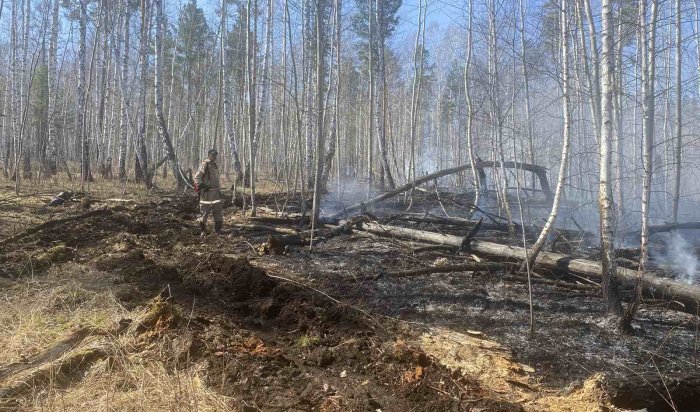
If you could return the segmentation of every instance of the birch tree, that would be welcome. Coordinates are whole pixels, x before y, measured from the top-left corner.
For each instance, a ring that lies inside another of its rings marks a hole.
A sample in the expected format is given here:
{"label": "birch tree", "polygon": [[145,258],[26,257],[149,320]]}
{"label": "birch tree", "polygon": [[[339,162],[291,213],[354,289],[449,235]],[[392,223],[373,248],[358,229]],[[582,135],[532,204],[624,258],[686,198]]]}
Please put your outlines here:
{"label": "birch tree", "polygon": [[467,104],[467,124],[466,129],[468,157],[471,167],[474,191],[474,196],[473,205],[470,210],[470,215],[479,205],[482,184],[480,173],[476,163],[477,159],[475,152],[475,145],[473,131],[475,112],[476,111],[472,95],[471,72],[474,45],[473,38],[473,0],[468,0],[468,11],[467,52],[464,74],[464,84],[465,96]]}
{"label": "birch tree", "polygon": [[603,44],[601,61],[602,69],[602,110],[601,115],[602,123],[600,145],[600,170],[598,202],[600,220],[602,275],[602,293],[606,300],[605,308],[607,312],[622,314],[615,268],[613,238],[614,216],[612,206],[611,169],[611,142],[613,138],[613,106],[614,72],[613,25],[612,0],[602,0],[602,40]]}
{"label": "birch tree", "polygon": [[317,223],[320,212],[320,204],[322,193],[321,189],[324,159],[322,155],[325,145],[324,124],[323,120],[324,114],[324,107],[323,96],[325,73],[325,36],[324,15],[325,0],[316,0],[316,11],[315,15],[316,31],[316,94],[316,143],[315,147],[316,159],[314,178],[313,217],[314,226]]}
{"label": "birch tree", "polygon": [[[257,114],[257,100],[256,85],[257,81],[256,74],[256,53],[255,49],[257,30],[257,1],[248,0],[247,7],[246,60],[246,75],[248,96],[248,166],[250,173],[250,180],[251,194],[250,198],[251,204],[251,216],[256,216],[255,189],[255,144],[254,139],[257,134],[256,132],[257,124],[256,118]],[[255,13],[253,18],[250,13]]]}
{"label": "birch tree", "polygon": [[571,120],[572,114],[570,90],[571,91],[569,65],[569,31],[568,0],[561,0],[560,8],[561,60],[561,74],[563,125],[563,139],[561,157],[558,178],[550,214],[535,243],[528,258],[528,262],[524,262],[519,270],[523,271],[527,267],[533,267],[537,257],[541,251],[556,221],[558,215],[561,198],[563,194],[563,190],[567,180],[570,142],[571,138]]}
{"label": "birch tree", "polygon": [[[341,71],[341,32],[342,0],[334,0],[334,22],[335,34],[333,42],[333,48],[335,55],[334,75],[330,76],[336,80],[333,83],[335,88],[334,92],[335,100],[333,107],[332,121],[330,127],[330,135],[328,141],[328,149],[324,158],[323,175],[321,186],[322,191],[326,191],[329,178],[336,150],[339,146],[337,142],[339,138],[339,118]],[[340,179],[340,172],[338,169],[338,179]],[[329,84],[329,96],[331,87]],[[326,109],[323,114],[327,114]]]}
{"label": "birch tree", "polygon": [[79,14],[79,33],[78,56],[78,79],[77,96],[76,119],[76,131],[77,139],[81,144],[82,151],[81,160],[81,191],[85,191],[84,187],[85,183],[91,179],[90,164],[90,142],[85,130],[85,121],[86,85],[86,52],[87,10],[87,0],[78,0]]}
{"label": "birch tree", "polygon": [[129,101],[129,68],[130,36],[131,10],[128,3],[124,2],[121,6],[121,12],[123,15],[123,29],[122,38],[123,48],[121,56],[121,72],[119,81],[121,102],[120,107],[120,121],[119,126],[120,130],[119,137],[118,170],[118,176],[120,181],[126,181],[127,173],[126,165],[128,153],[128,135],[129,123],[128,119]]}
{"label": "birch tree", "polygon": [[675,47],[676,54],[675,63],[675,95],[676,99],[675,110],[674,175],[673,185],[672,214],[671,220],[674,224],[678,222],[678,215],[680,194],[682,156],[682,53],[682,36],[681,13],[681,0],[675,0],[675,24],[676,28]]}
{"label": "birch tree", "polygon": [[146,107],[147,103],[146,101],[148,77],[148,68],[149,62],[148,57],[149,23],[150,25],[149,8],[149,0],[141,0],[141,24],[139,54],[139,72],[138,129],[134,145],[136,155],[137,171],[137,182],[140,178],[148,189],[152,184],[151,177],[148,168],[148,161],[146,143],[146,124],[147,114]]}
{"label": "birch tree", "polygon": [[242,182],[243,174],[239,156],[238,147],[235,134],[236,130],[233,120],[231,104],[230,81],[227,70],[228,63],[227,58],[227,46],[225,42],[228,33],[226,24],[227,12],[227,7],[226,0],[221,0],[221,30],[220,56],[221,72],[223,87],[224,130],[229,146],[230,154],[233,165],[236,182]]}
{"label": "birch tree", "polygon": [[167,157],[175,178],[179,187],[184,187],[185,182],[181,172],[176,154],[171,139],[167,123],[163,113],[163,88],[162,81],[163,47],[163,27],[164,23],[163,12],[163,5],[162,0],[154,0],[154,4],[156,11],[155,56],[155,111],[158,129]]}
{"label": "birch tree", "polygon": [[57,88],[57,49],[59,25],[59,12],[60,0],[53,0],[51,3],[51,25],[48,56],[47,66],[48,72],[47,86],[48,90],[48,102],[47,115],[48,133],[46,163],[46,173],[49,175],[55,175],[57,171],[57,158],[55,117]]}
{"label": "birch tree", "polygon": [[647,2],[641,0],[639,10],[639,27],[642,32],[641,51],[642,66],[643,112],[644,121],[643,140],[643,152],[642,157],[644,173],[641,200],[641,239],[638,278],[636,282],[632,300],[620,322],[621,329],[629,333],[633,332],[631,324],[641,298],[641,277],[647,266],[649,258],[649,224],[650,202],[653,168],[653,153],[655,133],[655,108],[656,30],[658,10],[658,4],[656,0],[651,0],[650,18],[647,17]]}

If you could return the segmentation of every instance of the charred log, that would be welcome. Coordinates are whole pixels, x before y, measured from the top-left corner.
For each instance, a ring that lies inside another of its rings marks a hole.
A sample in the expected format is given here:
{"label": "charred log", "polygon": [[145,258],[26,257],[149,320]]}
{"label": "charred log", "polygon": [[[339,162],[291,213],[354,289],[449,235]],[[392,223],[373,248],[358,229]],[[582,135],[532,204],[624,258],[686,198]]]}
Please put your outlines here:
{"label": "charred log", "polygon": [[[700,287],[646,274],[642,278],[642,285],[647,296],[681,303],[680,310],[694,314],[700,309]],[[536,265],[548,269],[593,277],[601,277],[602,270],[601,263],[589,260],[552,252],[541,252],[536,261]],[[378,224],[373,222],[363,224],[363,230],[379,235],[404,238],[430,243],[450,245],[460,247],[462,243],[463,237]],[[506,259],[521,261],[525,259],[526,253],[524,249],[516,246],[506,245],[480,240],[473,240],[470,247],[474,253]],[[637,271],[624,268],[618,268],[618,276],[620,281],[627,285],[633,285],[637,278]]]}

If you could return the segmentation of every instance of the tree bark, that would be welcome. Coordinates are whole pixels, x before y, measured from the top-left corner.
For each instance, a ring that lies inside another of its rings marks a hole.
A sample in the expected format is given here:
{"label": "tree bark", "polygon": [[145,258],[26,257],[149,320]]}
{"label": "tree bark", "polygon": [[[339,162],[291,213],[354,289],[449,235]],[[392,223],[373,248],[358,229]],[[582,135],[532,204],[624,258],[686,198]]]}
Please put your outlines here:
{"label": "tree bark", "polygon": [[128,96],[129,84],[128,80],[129,66],[130,40],[130,26],[131,14],[128,5],[123,4],[124,11],[123,34],[123,48],[121,74],[119,82],[121,94],[120,115],[120,138],[119,142],[118,175],[120,181],[126,181],[127,175],[126,165],[128,154],[128,134],[129,124],[128,119],[129,101]]}
{"label": "tree bark", "polygon": [[57,169],[56,129],[54,123],[54,113],[56,109],[56,93],[58,84],[56,79],[57,57],[57,44],[59,24],[59,10],[60,0],[52,0],[52,18],[47,67],[48,71],[48,79],[47,83],[48,101],[47,113],[48,133],[46,163],[45,171],[47,175],[55,176]]}
{"label": "tree bark", "polygon": [[612,102],[614,85],[613,81],[614,65],[612,4],[610,0],[602,0],[602,39],[603,43],[602,60],[602,124],[600,144],[600,172],[598,202],[600,221],[601,245],[602,260],[601,264],[602,284],[602,293],[606,300],[606,311],[621,314],[622,310],[620,302],[614,256],[613,235],[613,227],[612,192],[610,183],[611,177],[611,157],[610,144],[613,137],[613,123]]}
{"label": "tree bark", "polygon": [[163,5],[162,0],[154,0],[154,5],[156,9],[155,66],[155,112],[157,120],[157,127],[165,149],[167,158],[177,182],[178,188],[184,188],[185,181],[180,170],[179,164],[170,136],[168,128],[163,112],[163,90],[162,79],[163,39],[162,41],[164,21],[163,14]]}
{"label": "tree bark", "polygon": [[477,169],[477,158],[473,133],[473,126],[475,114],[475,109],[472,96],[471,77],[471,68],[473,53],[473,0],[469,0],[469,22],[467,46],[468,47],[464,73],[464,80],[465,96],[467,104],[467,124],[466,129],[468,158],[470,163],[475,194],[473,206],[470,210],[470,216],[478,207],[481,194],[483,169]]}
{"label": "tree bark", "polygon": [[86,135],[84,114],[85,115],[86,94],[85,85],[86,72],[85,67],[86,61],[86,54],[87,8],[86,0],[79,0],[79,8],[80,12],[79,25],[79,33],[78,64],[79,68],[77,94],[76,123],[77,139],[81,144],[82,151],[81,160],[81,190],[84,190],[84,185],[90,178],[90,166],[89,162],[90,156],[90,144],[88,136]]}
{"label": "tree bark", "polygon": [[673,194],[672,215],[671,219],[672,223],[678,223],[678,215],[680,195],[681,170],[682,152],[682,39],[681,16],[681,0],[676,0],[676,17],[675,21],[676,25],[676,80],[675,132],[674,169]]}
{"label": "tree bark", "polygon": [[550,214],[537,240],[533,246],[529,255],[528,262],[524,262],[520,269],[522,271],[527,267],[532,267],[542,249],[549,234],[555,223],[559,210],[560,201],[563,194],[564,185],[567,179],[569,155],[568,155],[571,137],[571,119],[572,111],[570,101],[570,82],[569,63],[568,40],[569,35],[568,30],[568,4],[567,0],[561,0],[561,9],[560,13],[561,17],[561,37],[562,81],[563,105],[562,109],[563,115],[563,140],[559,173],[551,210]]}
{"label": "tree bark", "polygon": [[221,67],[221,73],[223,85],[223,100],[224,122],[224,130],[228,143],[235,176],[235,181],[239,183],[243,182],[243,171],[241,165],[236,138],[236,126],[233,121],[231,109],[229,76],[227,70],[228,65],[226,40],[228,33],[226,27],[227,9],[226,0],[221,0],[221,41],[220,45]]}
{"label": "tree bark", "polygon": [[323,13],[324,4],[324,0],[316,0],[316,106],[316,146],[315,150],[316,156],[316,166],[314,176],[313,218],[313,228],[317,224],[320,212],[320,203],[322,195],[321,191],[323,167],[323,155],[325,142],[324,127],[324,107],[323,96],[325,73],[325,33]]}
{"label": "tree bark", "polygon": [[148,0],[142,0],[141,5],[141,33],[139,55],[139,67],[140,71],[139,80],[139,102],[138,131],[134,147],[136,154],[136,158],[140,171],[140,175],[144,182],[146,187],[150,188],[152,184],[151,176],[149,176],[148,161],[145,139],[146,137],[146,99],[147,89],[148,55],[149,21]]}
{"label": "tree bark", "polygon": [[385,25],[381,0],[376,0],[375,14],[376,18],[376,26],[379,60],[379,66],[382,95],[381,105],[382,113],[382,119],[377,121],[377,127],[378,131],[377,136],[382,161],[383,175],[388,182],[390,191],[395,189],[396,185],[392,174],[388,157],[387,141],[386,136],[388,105],[388,94],[386,76],[385,49],[386,33],[384,33]]}
{"label": "tree bark", "polygon": [[642,34],[642,82],[644,99],[643,103],[644,121],[643,144],[643,154],[642,158],[644,171],[641,201],[641,243],[638,275],[633,298],[621,320],[620,326],[622,330],[629,333],[633,332],[631,324],[641,299],[642,289],[642,277],[649,259],[649,221],[651,190],[653,170],[653,156],[655,117],[655,59],[656,26],[658,10],[657,1],[652,0],[651,17],[647,28],[646,2],[640,2],[639,19]]}

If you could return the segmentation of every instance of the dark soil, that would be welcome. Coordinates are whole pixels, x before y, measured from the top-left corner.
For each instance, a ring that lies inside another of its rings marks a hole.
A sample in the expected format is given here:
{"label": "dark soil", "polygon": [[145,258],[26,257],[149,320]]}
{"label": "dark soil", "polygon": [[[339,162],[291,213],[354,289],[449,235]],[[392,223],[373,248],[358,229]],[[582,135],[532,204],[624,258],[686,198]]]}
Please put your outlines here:
{"label": "dark soil", "polygon": [[[583,293],[547,285],[534,286],[535,334],[528,334],[527,286],[502,280],[499,273],[447,274],[410,278],[355,282],[362,275],[427,266],[440,259],[443,264],[462,263],[469,255],[432,251],[415,253],[416,244],[364,235],[338,236],[309,251],[307,247],[288,247],[285,255],[258,256],[256,246],[266,241],[269,233],[239,230],[228,219],[225,236],[199,239],[195,225],[196,201],[191,197],[131,206],[114,206],[110,215],[75,221],[25,237],[0,253],[0,278],[39,276],[51,267],[71,260],[87,263],[129,309],[144,305],[156,295],[164,296],[190,320],[162,325],[164,334],[181,343],[176,362],[205,363],[209,386],[234,399],[239,410],[435,411],[466,410],[517,411],[523,408],[460,372],[451,371],[408,341],[426,325],[440,325],[455,331],[478,330],[512,349],[516,359],[535,368],[542,384],[562,389],[595,373],[629,370],[639,373],[697,373],[695,321],[691,316],[649,307],[642,310],[638,337],[621,337],[613,321],[602,314],[602,303],[595,292]],[[65,214],[80,212],[66,207]]]}

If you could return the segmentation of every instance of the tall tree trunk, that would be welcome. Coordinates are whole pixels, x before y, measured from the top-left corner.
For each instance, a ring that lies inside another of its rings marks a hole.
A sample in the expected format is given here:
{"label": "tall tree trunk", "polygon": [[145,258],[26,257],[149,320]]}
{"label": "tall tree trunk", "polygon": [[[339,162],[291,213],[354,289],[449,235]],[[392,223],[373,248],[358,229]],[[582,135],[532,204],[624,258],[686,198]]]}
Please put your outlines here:
{"label": "tall tree trunk", "polygon": [[373,0],[367,0],[368,4],[368,25],[369,29],[368,42],[368,74],[369,78],[368,91],[368,128],[367,153],[368,183],[368,196],[371,191],[374,182],[373,163],[373,148],[374,144],[373,139],[375,108],[375,89],[374,85],[375,81],[374,76],[374,26],[373,22],[375,21],[373,12],[374,4]]}
{"label": "tall tree trunk", "polygon": [[[418,111],[420,104],[421,90],[424,64],[425,24],[425,17],[427,13],[427,3],[424,5],[422,0],[419,0],[418,30],[417,30],[413,56],[414,74],[412,85],[411,107],[410,118],[410,156],[408,176],[410,180],[414,182],[417,178],[416,174],[416,152],[418,119]],[[413,189],[411,192],[411,205],[413,200]]]}
{"label": "tall tree trunk", "polygon": [[[256,117],[257,113],[256,104],[257,99],[256,86],[256,80],[255,46],[257,34],[257,1],[248,0],[247,5],[247,25],[246,48],[247,81],[248,91],[248,158],[248,167],[250,171],[251,203],[251,216],[256,216],[255,191],[255,164],[254,139],[256,135],[256,130],[257,124]],[[255,24],[255,28],[251,28],[251,23]],[[250,15],[254,12],[254,18]]]}
{"label": "tall tree trunk", "polygon": [[138,129],[137,137],[135,143],[135,148],[137,164],[140,171],[140,175],[144,182],[146,187],[150,188],[152,184],[151,177],[148,168],[148,160],[145,140],[146,136],[146,123],[147,113],[146,109],[147,103],[146,99],[148,76],[148,42],[150,30],[148,26],[150,21],[149,10],[149,0],[141,0],[141,33],[139,55],[139,67],[140,71],[139,82],[139,100]]}
{"label": "tall tree trunk", "polygon": [[81,144],[81,191],[84,191],[84,185],[90,178],[90,143],[85,128],[85,120],[86,88],[85,84],[86,80],[86,72],[85,68],[86,62],[86,50],[87,0],[79,0],[80,17],[79,20],[79,36],[78,63],[79,68],[77,94],[76,123],[76,129],[77,139]]}
{"label": "tall tree trunk", "polygon": [[471,67],[473,55],[473,0],[469,0],[469,20],[467,44],[468,49],[464,72],[464,86],[467,105],[467,124],[466,128],[468,157],[471,166],[472,176],[474,184],[475,195],[472,208],[470,210],[470,214],[477,210],[479,203],[481,194],[482,182],[481,170],[477,169],[477,157],[475,151],[475,145],[473,133],[473,126],[475,114],[475,109],[472,95],[471,78]]}
{"label": "tall tree trunk", "polygon": [[559,207],[568,172],[567,168],[569,158],[568,154],[570,145],[571,133],[571,116],[572,110],[570,100],[570,92],[571,88],[570,83],[568,42],[569,35],[568,18],[568,0],[561,0],[560,15],[560,20],[562,75],[562,83],[563,105],[562,109],[563,115],[563,140],[559,173],[551,211],[549,216],[537,240],[533,246],[527,262],[524,262],[520,269],[522,271],[527,267],[533,267],[538,255],[541,251],[558,215]]}
{"label": "tall tree trunk", "polygon": [[625,211],[624,191],[623,168],[624,133],[623,120],[623,111],[622,107],[624,94],[623,91],[624,83],[623,62],[624,62],[622,53],[623,45],[622,35],[623,23],[623,18],[622,9],[618,4],[617,21],[617,33],[615,41],[616,49],[615,55],[617,67],[615,71],[616,75],[614,79],[616,86],[613,99],[613,106],[615,118],[616,135],[613,141],[613,150],[615,154],[615,170],[616,206],[617,216],[621,218],[626,216]]}
{"label": "tall tree trunk", "polygon": [[675,133],[674,168],[673,196],[672,217],[672,223],[678,223],[678,214],[680,194],[681,169],[682,155],[682,39],[681,16],[681,0],[676,0],[676,17],[675,21],[676,25],[676,61],[675,65],[676,71],[676,82]]}
{"label": "tall tree trunk", "polygon": [[18,31],[17,17],[19,4],[17,1],[11,1],[11,8],[10,49],[10,73],[11,75],[9,91],[10,95],[9,101],[11,110],[10,129],[10,137],[7,142],[6,164],[12,163],[12,167],[8,167],[8,173],[12,178],[16,178],[17,173],[16,166],[16,161],[12,160],[13,153],[16,158],[17,145],[19,140],[19,120],[21,112],[20,85],[21,80],[19,75],[20,65]]}
{"label": "tall tree trunk", "polygon": [[330,127],[330,136],[328,140],[329,145],[325,156],[323,170],[323,177],[321,185],[323,191],[326,191],[329,178],[337,145],[337,140],[339,136],[339,121],[340,89],[341,75],[340,71],[341,67],[341,27],[342,5],[342,0],[335,0],[334,11],[334,25],[335,29],[334,48],[336,60],[335,65],[335,101],[333,111],[333,115]]}
{"label": "tall tree trunk", "polygon": [[256,135],[252,142],[253,155],[257,158],[257,152],[262,132],[264,127],[263,123],[269,107],[269,97],[271,81],[270,76],[272,53],[273,23],[273,4],[272,0],[268,0],[267,7],[266,21],[265,25],[266,29],[266,40],[263,58],[262,88],[260,93],[258,111],[256,118],[257,124],[255,130]]}
{"label": "tall tree trunk", "polygon": [[227,36],[226,22],[227,12],[226,0],[221,0],[221,42],[220,46],[221,60],[221,73],[223,84],[223,99],[224,121],[224,130],[229,144],[230,154],[233,163],[233,167],[235,175],[235,181],[239,183],[243,181],[243,172],[239,156],[235,132],[236,132],[236,126],[233,121],[231,109],[230,94],[230,86],[227,68],[228,63],[227,56],[227,49],[225,40]]}
{"label": "tall tree trunk", "polygon": [[[535,164],[534,136],[531,117],[531,110],[530,85],[528,62],[526,58],[525,19],[525,13],[524,0],[519,0],[520,22],[520,37],[522,74],[523,78],[525,110],[525,116],[528,145],[528,160],[530,164]],[[536,177],[532,176],[531,181],[531,186],[534,190]],[[470,20],[471,18],[471,11],[470,13]],[[472,47],[470,43],[470,49]]]}
{"label": "tall tree trunk", "polygon": [[594,119],[594,125],[596,133],[596,138],[600,140],[602,123],[601,104],[600,70],[600,65],[598,57],[597,32],[594,19],[591,8],[590,0],[583,0],[584,3],[586,16],[589,28],[589,37],[591,52],[592,78],[591,86],[592,102],[592,108]]}
{"label": "tall tree trunk", "polygon": [[382,97],[381,104],[382,119],[377,121],[377,127],[378,131],[377,135],[382,163],[383,171],[383,175],[388,182],[390,191],[395,189],[396,185],[393,178],[388,157],[387,143],[386,138],[388,103],[388,92],[386,76],[385,48],[386,34],[384,31],[385,25],[383,11],[381,0],[376,0],[376,7],[375,11],[376,21],[376,37],[378,46],[379,72],[381,84]]}
{"label": "tall tree trunk", "polygon": [[313,218],[314,227],[317,224],[320,211],[320,203],[322,195],[321,191],[323,160],[324,147],[325,143],[324,126],[324,101],[323,97],[325,73],[325,40],[323,11],[325,4],[325,0],[316,0],[316,107],[316,166],[314,176]]}
{"label": "tall tree trunk", "polygon": [[655,73],[656,31],[658,8],[657,0],[651,0],[651,14],[650,19],[647,23],[647,12],[646,1],[640,2],[639,21],[642,32],[642,72],[644,127],[643,136],[643,154],[642,158],[644,171],[641,201],[641,239],[638,275],[633,298],[623,316],[620,325],[622,330],[630,333],[633,331],[631,324],[641,299],[643,273],[646,269],[649,257],[649,215],[651,190],[653,170],[653,153],[655,126]]}
{"label": "tall tree trunk", "polygon": [[48,96],[47,119],[48,132],[46,164],[45,172],[49,175],[55,175],[57,170],[56,128],[55,127],[56,93],[58,84],[56,76],[57,60],[57,44],[59,25],[59,10],[60,0],[52,0],[51,31],[49,43],[49,49],[47,67],[48,71],[47,92]]}
{"label": "tall tree trunk", "polygon": [[613,239],[613,219],[611,179],[611,155],[610,144],[613,138],[613,119],[612,106],[614,83],[613,78],[614,68],[613,31],[612,0],[602,0],[602,39],[603,43],[602,56],[602,124],[600,144],[600,173],[598,202],[600,218],[602,282],[602,292],[606,300],[606,312],[622,313],[615,267]]}
{"label": "tall tree trunk", "polygon": [[[100,59],[99,78],[100,78],[99,91],[99,100],[97,114],[97,121],[96,128],[99,136],[97,140],[96,161],[98,165],[104,161],[104,155],[106,147],[107,125],[105,118],[107,103],[109,99],[109,90],[107,82],[110,52],[109,47],[109,37],[106,29],[102,33],[102,55]],[[103,1],[100,7],[101,20],[100,25],[105,28],[109,25],[109,16],[110,12],[109,7],[113,7],[109,2]]]}
{"label": "tall tree trunk", "polygon": [[118,168],[118,176],[121,181],[126,181],[127,175],[126,168],[126,164],[128,156],[128,134],[129,124],[128,119],[129,101],[128,96],[129,84],[128,80],[129,68],[130,38],[130,20],[131,14],[127,4],[122,4],[124,16],[123,31],[123,47],[120,83],[121,100],[120,109],[120,130]]}
{"label": "tall tree trunk", "polygon": [[163,47],[163,39],[162,39],[164,27],[163,7],[162,0],[154,0],[156,11],[155,52],[155,111],[158,130],[164,146],[168,160],[177,183],[178,188],[184,188],[185,181],[180,170],[179,164],[170,136],[168,128],[163,112],[163,88],[162,81]]}

